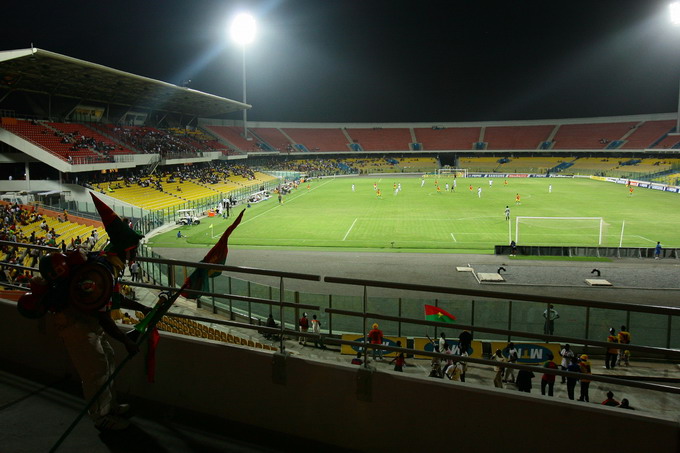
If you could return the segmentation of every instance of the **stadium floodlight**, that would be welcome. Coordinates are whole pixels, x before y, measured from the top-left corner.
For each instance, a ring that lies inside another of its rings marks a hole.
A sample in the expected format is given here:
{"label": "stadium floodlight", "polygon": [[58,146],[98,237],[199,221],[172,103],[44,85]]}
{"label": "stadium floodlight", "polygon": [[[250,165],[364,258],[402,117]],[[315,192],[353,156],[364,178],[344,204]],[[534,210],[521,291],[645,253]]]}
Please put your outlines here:
{"label": "stadium floodlight", "polygon": [[680,26],[680,2],[675,1],[677,2],[674,2],[669,5],[670,17],[671,21],[673,25]]}
{"label": "stadium floodlight", "polygon": [[232,22],[230,28],[230,35],[233,40],[240,45],[244,46],[253,42],[256,34],[256,21],[250,14],[242,13],[236,16]]}
{"label": "stadium floodlight", "polygon": [[[242,63],[243,93],[243,103],[247,105],[246,88],[246,46],[254,41],[257,29],[255,19],[250,14],[242,13],[236,16],[233,20],[230,27],[230,35],[233,41],[240,45],[241,45],[243,58]],[[244,138],[248,140],[247,117],[247,108],[244,108],[243,112],[244,132]]]}
{"label": "stadium floodlight", "polygon": [[[669,5],[670,19],[673,25],[680,26],[680,1],[676,1]],[[680,89],[679,87],[678,104],[678,115],[676,123],[676,128],[675,132],[680,134]]]}

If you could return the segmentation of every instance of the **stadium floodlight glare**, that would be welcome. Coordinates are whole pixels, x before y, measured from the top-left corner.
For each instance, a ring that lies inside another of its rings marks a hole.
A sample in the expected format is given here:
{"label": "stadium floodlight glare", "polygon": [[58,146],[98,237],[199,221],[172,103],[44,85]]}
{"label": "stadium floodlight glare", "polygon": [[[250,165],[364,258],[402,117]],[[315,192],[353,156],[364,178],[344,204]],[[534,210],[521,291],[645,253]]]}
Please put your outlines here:
{"label": "stadium floodlight glare", "polygon": [[[233,41],[240,45],[241,45],[243,58],[242,61],[242,67],[243,71],[242,75],[243,81],[243,103],[247,105],[246,88],[246,46],[254,41],[256,33],[256,21],[250,14],[242,13],[236,16],[233,20],[230,27],[230,35]],[[243,112],[244,132],[244,138],[248,140],[247,117],[247,108],[244,108]]]}
{"label": "stadium floodlight glare", "polygon": [[675,1],[677,2],[674,2],[669,5],[670,17],[671,21],[673,25],[680,26],[680,2]]}
{"label": "stadium floodlight glare", "polygon": [[[670,19],[673,25],[680,26],[680,1],[676,1],[669,5]],[[679,88],[678,103],[678,113],[675,132],[680,134],[680,90]]]}
{"label": "stadium floodlight glare", "polygon": [[256,32],[256,21],[250,14],[242,13],[236,16],[233,20],[230,27],[230,35],[233,40],[240,45],[246,45],[251,43],[254,41]]}

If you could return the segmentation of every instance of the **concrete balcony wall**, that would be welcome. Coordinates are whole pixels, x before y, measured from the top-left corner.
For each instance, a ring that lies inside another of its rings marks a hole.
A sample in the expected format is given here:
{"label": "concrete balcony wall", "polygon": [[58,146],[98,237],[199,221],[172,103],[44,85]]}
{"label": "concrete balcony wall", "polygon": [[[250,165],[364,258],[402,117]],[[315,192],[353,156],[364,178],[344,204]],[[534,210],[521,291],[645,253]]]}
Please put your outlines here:
{"label": "concrete balcony wall", "polygon": [[[501,451],[510,443],[534,450],[546,447],[555,452],[570,452],[579,444],[587,451],[610,451],[613,442],[625,433],[623,451],[677,452],[680,446],[679,423],[657,419],[635,412],[494,389],[490,387],[403,376],[398,373],[365,371],[357,367],[325,363],[172,334],[161,334],[157,355],[156,384],[146,383],[142,353],[132,359],[116,380],[117,389],[142,404],[148,400],[235,421],[362,451]],[[53,377],[75,374],[48,316],[38,321],[21,318],[12,302],[0,301],[0,360],[16,369],[32,370]],[[124,349],[113,341],[118,358],[123,357]]]}

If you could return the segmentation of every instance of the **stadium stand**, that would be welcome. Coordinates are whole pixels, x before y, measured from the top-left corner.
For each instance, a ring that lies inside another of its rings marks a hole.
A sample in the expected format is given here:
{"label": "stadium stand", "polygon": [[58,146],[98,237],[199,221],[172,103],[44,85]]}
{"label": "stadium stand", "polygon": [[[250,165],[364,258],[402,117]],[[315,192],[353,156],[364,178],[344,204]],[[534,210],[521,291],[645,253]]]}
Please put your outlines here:
{"label": "stadium stand", "polygon": [[282,131],[294,140],[295,143],[302,145],[309,151],[318,151],[323,152],[338,151],[347,152],[350,150],[349,145],[349,138],[345,135],[341,129],[323,128],[283,128]]}
{"label": "stadium stand", "polygon": [[553,149],[604,149],[609,142],[620,139],[633,128],[638,124],[635,122],[623,122],[619,123],[602,123],[580,124],[571,124],[561,125],[554,138],[554,144]]}
{"label": "stadium stand", "polygon": [[[253,336],[246,337],[236,330],[226,330],[223,326],[213,327],[191,319],[187,319],[165,315],[161,320],[157,325],[160,330],[201,339],[217,341],[250,347],[250,348],[277,351],[277,347],[268,344],[252,337]],[[133,316],[126,312],[118,315],[118,319],[125,323],[136,324],[143,320],[145,316],[142,312],[136,311]]]}
{"label": "stadium stand", "polygon": [[553,125],[541,125],[539,126],[490,126],[485,128],[484,136],[484,140],[487,144],[487,149],[494,150],[498,150],[511,149],[515,150],[524,149],[538,149],[543,142],[547,140],[554,127]]}
{"label": "stadium stand", "polygon": [[[157,210],[179,205],[185,202],[183,199],[166,192],[153,189],[153,186],[133,185],[126,187],[120,186],[106,182],[108,183],[97,183],[93,184],[94,189],[99,192],[141,208],[149,210]],[[141,178],[140,184],[149,183],[154,178]],[[150,191],[153,191],[151,196]]]}
{"label": "stadium stand", "polygon": [[659,142],[654,145],[653,148],[658,149],[676,149],[680,148],[680,136],[676,135],[667,135],[662,138]]}
{"label": "stadium stand", "polygon": [[469,150],[473,149],[473,144],[479,141],[481,127],[451,127],[447,128],[413,128],[417,141],[422,144],[423,150]]}
{"label": "stadium stand", "polygon": [[571,161],[574,158],[548,157],[514,157],[507,162],[501,163],[495,170],[501,172],[509,172],[544,173],[554,168],[563,163]]}
{"label": "stadium stand", "polygon": [[398,167],[401,171],[406,172],[434,172],[439,168],[439,164],[438,160],[434,157],[403,157],[398,159],[399,162]]}
{"label": "stadium stand", "polygon": [[292,144],[288,138],[277,128],[254,128],[250,131],[259,139],[261,143],[268,145],[270,149],[261,149],[265,151],[275,151],[280,152],[292,149]]}
{"label": "stadium stand", "polygon": [[44,123],[35,121],[29,121],[12,118],[2,118],[1,126],[5,129],[15,134],[48,151],[66,161],[71,161],[78,164],[80,160],[85,159],[89,162],[109,162],[110,160],[86,147],[84,148],[74,148],[75,144],[67,141],[54,129],[47,127]]}
{"label": "stadium stand", "polygon": [[51,122],[46,124],[58,132],[63,137],[69,137],[69,140],[75,140],[75,144],[81,147],[88,148],[104,156],[112,155],[131,154],[135,152],[112,141],[98,132],[83,124],[75,123],[61,123]]}
{"label": "stadium stand", "polygon": [[348,128],[347,132],[354,142],[360,144],[364,151],[408,151],[411,140],[411,135],[409,129],[403,128],[374,128],[370,129]]}
{"label": "stadium stand", "polygon": [[635,130],[626,139],[626,143],[621,146],[622,149],[644,149],[652,147],[666,136],[670,132],[674,130],[675,125],[674,121],[666,120],[668,121],[647,121],[635,127]]}
{"label": "stadium stand", "polygon": [[221,138],[233,146],[231,149],[236,149],[243,152],[256,151],[258,150],[255,141],[246,140],[243,136],[243,128],[228,126],[206,126],[206,130]]}
{"label": "stadium stand", "polygon": [[501,164],[498,157],[490,157],[486,156],[484,157],[461,157],[459,160],[458,167],[462,168],[466,168],[471,171],[492,172],[496,170]]}

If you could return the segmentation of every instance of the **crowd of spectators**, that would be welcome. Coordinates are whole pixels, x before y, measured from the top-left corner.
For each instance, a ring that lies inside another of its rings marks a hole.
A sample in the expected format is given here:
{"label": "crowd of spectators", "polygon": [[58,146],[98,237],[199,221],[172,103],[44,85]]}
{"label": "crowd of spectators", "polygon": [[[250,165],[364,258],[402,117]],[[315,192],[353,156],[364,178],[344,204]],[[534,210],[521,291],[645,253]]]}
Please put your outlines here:
{"label": "crowd of spectators", "polygon": [[[93,249],[100,237],[95,228],[86,239],[82,239],[78,236],[71,238],[68,245],[53,228],[49,226],[45,217],[33,208],[27,208],[17,204],[0,206],[0,241],[4,241],[59,248],[62,252],[79,247],[88,251]],[[4,245],[0,248],[2,258],[0,263],[36,267],[40,259],[45,253],[39,249],[8,245]],[[29,271],[22,272],[14,268],[2,266],[0,273],[0,282],[6,282],[25,285],[33,274]],[[23,227],[27,227],[39,222],[38,228],[33,230],[29,235],[25,233]],[[67,222],[67,213],[62,216],[58,215],[58,222]]]}
{"label": "crowd of spectators", "polygon": [[116,149],[123,150],[122,146],[117,147],[114,144],[96,140],[95,138],[81,134],[79,131],[67,132],[56,130],[54,134],[61,138],[61,143],[67,144],[71,144],[70,151],[77,151],[85,149],[93,150],[98,152],[106,157],[110,157],[110,153]]}
{"label": "crowd of spectators", "polygon": [[344,174],[359,173],[358,169],[354,167],[354,163],[343,159],[322,159],[301,159],[289,160],[269,159],[262,161],[262,166],[272,170],[283,171],[294,171],[304,173],[327,174],[335,174],[340,173]]}
{"label": "crowd of spectators", "polygon": [[173,129],[169,131],[143,126],[115,126],[108,131],[119,140],[144,153],[152,154],[156,153],[164,157],[196,156],[205,151],[216,151],[221,152],[228,149],[204,134],[194,133],[179,129]]}

